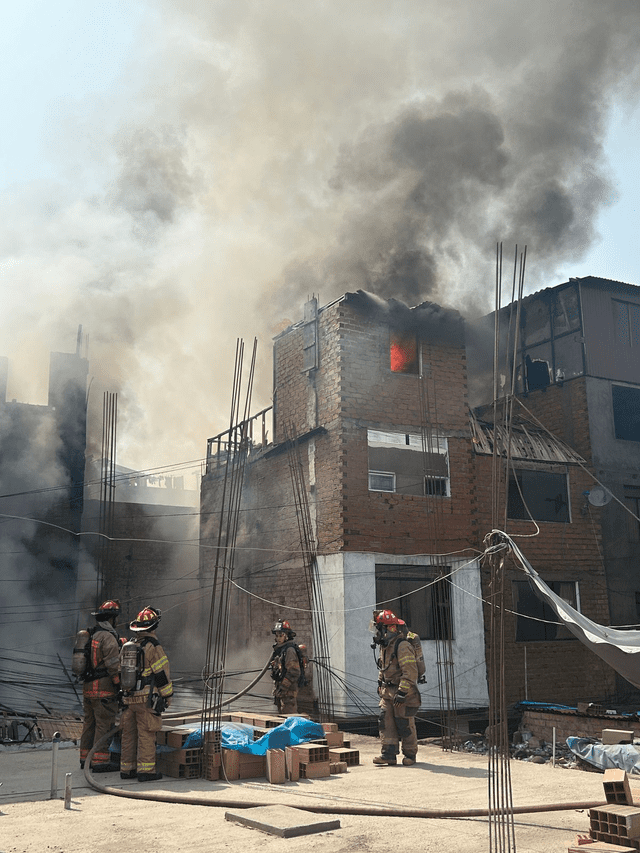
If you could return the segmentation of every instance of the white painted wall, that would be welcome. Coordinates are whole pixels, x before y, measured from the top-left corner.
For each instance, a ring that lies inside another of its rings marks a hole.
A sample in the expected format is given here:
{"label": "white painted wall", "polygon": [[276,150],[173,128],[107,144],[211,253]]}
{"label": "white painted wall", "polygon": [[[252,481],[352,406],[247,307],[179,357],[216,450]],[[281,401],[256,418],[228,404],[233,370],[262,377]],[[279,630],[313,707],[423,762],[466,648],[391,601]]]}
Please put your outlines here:
{"label": "white painted wall", "polygon": [[[336,714],[353,715],[377,712],[377,670],[371,645],[373,637],[368,628],[375,606],[375,563],[406,565],[429,565],[429,556],[399,556],[376,553],[347,552],[317,558],[321,580],[327,633],[329,638],[332,668],[337,676],[345,681],[358,697],[358,704],[333,680]],[[477,561],[467,562],[452,560],[452,597],[454,628],[453,654],[456,700],[458,709],[488,706],[488,698],[480,576]],[[422,707],[426,709],[439,709],[438,676],[436,660],[436,641],[423,641],[427,683],[421,687]]]}

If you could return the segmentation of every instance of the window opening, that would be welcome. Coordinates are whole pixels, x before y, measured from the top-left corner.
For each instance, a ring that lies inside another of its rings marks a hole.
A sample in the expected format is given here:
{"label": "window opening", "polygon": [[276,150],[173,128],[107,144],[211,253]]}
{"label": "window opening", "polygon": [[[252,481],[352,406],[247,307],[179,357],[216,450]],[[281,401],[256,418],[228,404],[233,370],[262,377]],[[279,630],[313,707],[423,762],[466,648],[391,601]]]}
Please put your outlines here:
{"label": "window opening", "polygon": [[416,335],[413,333],[407,333],[391,331],[390,336],[390,367],[392,372],[410,374],[419,374],[419,367],[418,348]]}
{"label": "window opening", "polygon": [[[623,499],[625,504],[636,517],[640,517],[640,487],[627,485],[622,486],[624,490]],[[640,541],[640,522],[635,518],[627,513],[625,513],[628,522],[629,540],[635,542]]]}
{"label": "window opening", "polygon": [[[368,430],[368,453],[369,491],[395,491],[400,494],[445,497],[450,497],[450,482],[448,448],[448,441],[444,436],[430,435],[427,444],[427,453],[423,449],[423,439],[421,435],[373,430]],[[378,475],[394,476],[394,489],[371,485],[382,481],[377,479]]]}
{"label": "window opening", "polygon": [[[563,625],[558,623],[558,616],[552,608],[535,594],[528,581],[512,581],[514,608],[517,614],[516,621],[516,642],[524,642],[566,640],[576,639],[572,633]],[[548,587],[575,609],[579,610],[579,594],[578,583],[573,581],[545,581]]]}
{"label": "window opening", "polygon": [[617,440],[640,441],[640,389],[626,386],[612,385],[612,396],[615,436]]}
{"label": "window opening", "polygon": [[369,471],[369,490],[373,491],[396,492],[396,481],[395,474],[391,472],[385,472]]}
{"label": "window opening", "polygon": [[450,567],[442,567],[439,571],[430,566],[410,566],[380,564],[376,566],[376,599],[380,606],[391,610],[409,626],[423,640],[454,640],[451,586],[448,578],[442,579],[434,583],[441,572],[448,574]]}
{"label": "window opening", "polygon": [[631,347],[636,347],[640,345],[640,305],[636,303],[620,301],[621,300],[612,300],[614,316],[614,325],[616,340],[623,345]]}
{"label": "window opening", "polygon": [[509,481],[507,516],[511,519],[530,519],[530,513],[535,521],[558,522],[570,522],[567,483],[567,474],[525,469],[518,469],[510,474]]}

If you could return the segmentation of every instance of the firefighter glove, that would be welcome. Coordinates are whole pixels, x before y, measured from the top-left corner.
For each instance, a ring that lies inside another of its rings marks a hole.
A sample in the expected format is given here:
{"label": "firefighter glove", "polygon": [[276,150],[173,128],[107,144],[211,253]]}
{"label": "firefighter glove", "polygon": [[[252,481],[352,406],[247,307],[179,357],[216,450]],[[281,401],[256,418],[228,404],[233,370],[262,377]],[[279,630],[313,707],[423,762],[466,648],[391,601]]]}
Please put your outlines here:
{"label": "firefighter glove", "polygon": [[407,694],[403,691],[398,690],[394,697],[393,702],[394,705],[400,705],[404,704],[405,700],[406,700]]}

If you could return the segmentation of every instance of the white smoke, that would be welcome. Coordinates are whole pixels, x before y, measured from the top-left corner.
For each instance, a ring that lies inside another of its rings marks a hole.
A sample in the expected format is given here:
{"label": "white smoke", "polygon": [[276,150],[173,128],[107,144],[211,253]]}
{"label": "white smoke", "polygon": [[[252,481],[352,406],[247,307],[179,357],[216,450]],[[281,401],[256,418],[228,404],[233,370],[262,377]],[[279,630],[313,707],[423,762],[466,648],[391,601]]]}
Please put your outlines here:
{"label": "white smoke", "polygon": [[92,420],[98,423],[103,389],[119,391],[118,462],[136,469],[203,457],[207,437],[227,428],[235,339],[260,339],[254,410],[270,404],[270,338],[282,322],[300,319],[302,302],[315,291],[323,302],[360,287],[415,304],[427,298],[460,308],[491,307],[495,242],[529,244],[528,285],[555,284],[555,272],[580,259],[595,239],[597,214],[611,192],[603,142],[612,105],[637,97],[640,8],[635,0],[588,0],[578,6],[545,0],[537,4],[484,0],[478,4],[370,0],[362,5],[313,0],[296,6],[281,0],[241,3],[224,0],[154,0],[128,68],[105,96],[63,108],[51,137],[58,179],[5,189],[1,197],[2,351],[13,359],[9,396],[38,403],[46,384],[47,351],[73,349],[78,323],[89,336]]}

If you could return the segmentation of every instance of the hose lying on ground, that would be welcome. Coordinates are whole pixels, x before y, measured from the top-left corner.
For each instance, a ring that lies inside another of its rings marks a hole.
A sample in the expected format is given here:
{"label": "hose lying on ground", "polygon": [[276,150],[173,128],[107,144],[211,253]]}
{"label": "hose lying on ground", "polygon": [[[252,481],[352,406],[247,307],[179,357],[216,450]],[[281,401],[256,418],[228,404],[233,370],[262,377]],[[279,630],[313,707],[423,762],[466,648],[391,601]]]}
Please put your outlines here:
{"label": "hose lying on ground", "polygon": [[[156,791],[133,791],[128,788],[117,788],[98,783],[91,773],[90,764],[94,753],[100,746],[117,732],[119,727],[115,726],[94,745],[85,760],[84,775],[90,786],[103,793],[127,798],[179,804],[210,806],[237,809],[244,809],[274,805],[274,802],[250,802],[227,799],[213,799],[195,796],[184,796]],[[474,817],[487,817],[490,813],[488,809],[474,809],[446,810],[401,807],[403,806],[388,807],[338,804],[333,802],[331,805],[296,804],[295,808],[319,814],[344,814],[362,816],[427,818],[434,819],[450,819]],[[515,814],[524,814],[570,810],[582,810],[603,807],[602,800],[526,806],[514,806],[511,811]]]}
{"label": "hose lying on ground", "polygon": [[[223,707],[235,701],[243,696],[257,684],[267,671],[271,663],[271,657],[269,659],[257,676],[245,687],[240,691],[231,697],[222,701],[219,707]],[[194,716],[201,716],[201,711],[196,711],[192,712],[182,713],[177,712],[165,713],[162,718],[168,720]]]}

